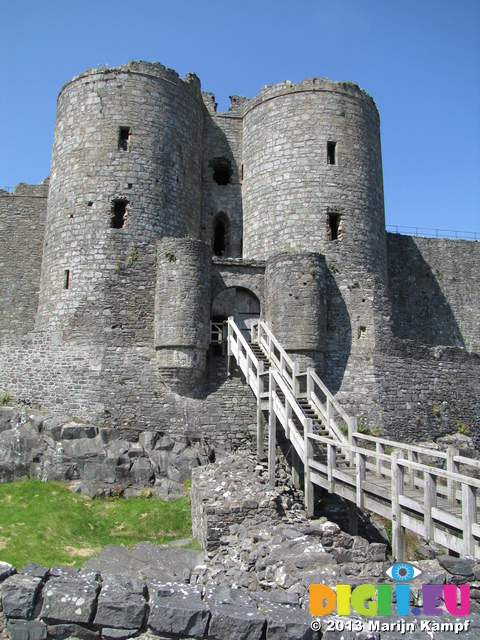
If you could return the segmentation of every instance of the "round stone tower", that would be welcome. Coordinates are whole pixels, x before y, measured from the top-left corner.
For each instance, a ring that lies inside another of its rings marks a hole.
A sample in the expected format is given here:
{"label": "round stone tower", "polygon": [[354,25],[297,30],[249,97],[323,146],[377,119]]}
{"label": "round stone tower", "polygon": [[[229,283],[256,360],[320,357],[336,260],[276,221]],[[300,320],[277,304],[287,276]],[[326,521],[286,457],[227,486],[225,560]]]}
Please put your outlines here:
{"label": "round stone tower", "polygon": [[333,257],[337,255],[352,266],[360,266],[386,277],[386,249],[379,116],[373,99],[356,85],[315,78],[293,85],[288,82],[263,88],[258,96],[248,101],[244,113],[243,182],[244,258],[264,259],[279,251],[301,252],[310,251]]}
{"label": "round stone tower", "polygon": [[313,366],[319,374],[323,374],[327,335],[326,328],[326,271],[325,260],[322,255],[313,253],[293,254],[283,253],[270,257],[266,264],[265,275],[265,319],[275,335],[287,352],[291,353],[303,368]]}
{"label": "round stone tower", "polygon": [[141,256],[138,248],[165,236],[198,238],[200,230],[201,157],[203,115],[199,79],[189,74],[183,82],[175,72],[157,63],[132,62],[115,69],[90,70],[74,78],[62,88],[58,100],[52,160],[39,304],[36,325],[39,330],[66,329],[77,325],[85,307],[89,305],[101,316],[104,285],[127,256]]}
{"label": "round stone tower", "polygon": [[[265,315],[300,364],[314,364],[331,390],[352,410],[370,410],[375,397],[376,383],[373,360],[388,313],[386,298],[387,277],[386,244],[379,114],[371,97],[356,85],[321,79],[310,79],[294,85],[288,82],[262,88],[258,96],[247,101],[244,108],[243,135],[243,256],[248,259],[267,259]],[[307,265],[312,256],[324,256],[326,268]],[[284,256],[277,260],[273,257],[280,253]]]}
{"label": "round stone tower", "polygon": [[160,239],[157,245],[157,270],[155,300],[155,345],[157,365],[163,383],[179,393],[187,393],[204,378],[206,366],[206,352],[210,343],[211,253],[210,246],[203,242],[186,238],[167,238]]}

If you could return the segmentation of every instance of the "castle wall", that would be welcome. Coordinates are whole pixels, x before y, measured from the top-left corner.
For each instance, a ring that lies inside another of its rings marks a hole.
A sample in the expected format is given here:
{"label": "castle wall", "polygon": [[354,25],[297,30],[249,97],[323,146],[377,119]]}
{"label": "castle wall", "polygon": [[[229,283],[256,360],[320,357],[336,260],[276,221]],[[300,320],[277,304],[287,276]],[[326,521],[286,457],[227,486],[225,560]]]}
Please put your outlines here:
{"label": "castle wall", "polygon": [[435,345],[462,346],[468,351],[480,353],[480,324],[479,320],[480,298],[479,280],[480,276],[480,244],[476,242],[448,239],[421,238],[388,233],[389,292],[392,308],[394,333],[398,338],[408,339],[420,344]]}
{"label": "castle wall", "polygon": [[[478,321],[480,257],[479,243],[385,234],[379,120],[374,101],[356,85],[316,79],[267,87],[249,101],[234,95],[228,113],[216,113],[213,94],[201,94],[198,78],[189,74],[184,81],[162,65],[134,62],[113,70],[90,70],[65,85],[59,95],[47,213],[47,183],[38,186],[18,185],[14,195],[0,192],[0,262],[4,294],[0,299],[0,389],[13,399],[123,429],[133,440],[140,431],[160,429],[174,438],[203,439],[220,451],[245,445],[257,416],[254,396],[237,375],[227,380],[224,362],[208,348],[212,305],[219,318],[233,311],[239,315],[261,315],[270,321],[278,340],[305,364],[315,363],[328,387],[350,412],[396,438],[424,439],[455,430],[458,422],[478,431],[478,405],[480,326]],[[221,219],[226,227],[223,250],[214,228]]]}
{"label": "castle wall", "polygon": [[0,342],[0,393],[8,393],[12,403],[21,403],[65,416],[74,416],[81,421],[89,421],[94,425],[120,428],[125,437],[135,441],[141,431],[164,431],[173,439],[201,440],[207,444],[217,455],[251,445],[256,426],[256,399],[238,371],[228,379],[224,359],[207,354],[207,369],[202,383],[189,398],[172,392],[159,382],[155,351],[152,346],[128,345],[122,348],[113,345],[105,347],[67,339],[63,332],[32,332],[20,338],[8,336]]}
{"label": "castle wall", "polygon": [[[204,93],[203,97],[205,105],[204,116],[203,144],[202,193],[202,237],[213,249],[215,224],[221,218],[227,221],[227,242],[223,256],[239,258],[242,254],[243,219],[242,214],[242,134],[243,125],[242,110],[245,99],[237,96],[231,98],[231,105],[227,113],[221,112],[217,113],[213,94]],[[229,173],[228,184],[218,184],[215,178],[215,166],[226,160]]]}
{"label": "castle wall", "polygon": [[0,390],[9,394],[12,401],[17,403],[21,402],[36,408],[47,408],[60,413],[93,419],[103,414],[103,406],[101,397],[103,350],[96,345],[77,344],[71,342],[64,344],[62,332],[32,332],[20,337],[7,337],[0,342]]}
{"label": "castle wall", "polygon": [[[112,71],[89,71],[75,78],[63,87],[58,100],[40,292],[39,310],[36,325],[39,330],[68,328],[79,306],[101,298],[102,286],[115,270],[118,258],[164,235],[198,237],[200,232],[200,198],[202,111],[199,80],[189,75],[184,82],[173,72],[160,65],[134,62]],[[101,320],[102,306],[97,305],[97,315]],[[67,271],[70,286],[64,286]]]}
{"label": "castle wall", "polygon": [[13,195],[0,189],[0,268],[2,276],[2,291],[0,297],[0,334],[9,334],[20,335],[33,330],[38,303],[38,293],[42,256],[42,250],[48,190],[48,180],[39,185],[27,185],[22,183],[17,186]]}
{"label": "castle wall", "polygon": [[409,340],[395,340],[388,352],[377,354],[376,366],[379,383],[374,399],[379,409],[377,418],[373,417],[370,423],[381,426],[384,435],[400,441],[418,442],[424,440],[433,440],[445,434],[456,433],[459,428],[468,429],[473,436],[476,446],[480,446],[480,401],[478,391],[480,387],[480,355],[467,353],[463,348],[448,346],[423,346]]}

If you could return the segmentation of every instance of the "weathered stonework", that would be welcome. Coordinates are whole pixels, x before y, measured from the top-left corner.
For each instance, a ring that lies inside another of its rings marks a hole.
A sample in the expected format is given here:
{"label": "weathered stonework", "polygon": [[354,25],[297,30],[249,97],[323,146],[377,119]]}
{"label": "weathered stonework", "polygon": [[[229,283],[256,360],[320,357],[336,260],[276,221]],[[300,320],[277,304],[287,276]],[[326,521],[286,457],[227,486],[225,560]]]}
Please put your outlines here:
{"label": "weathered stonework", "polygon": [[133,441],[141,432],[160,431],[175,439],[192,438],[219,455],[247,445],[256,419],[254,398],[239,376],[227,378],[220,347],[210,346],[210,319],[219,327],[232,314],[246,334],[254,317],[268,318],[281,341],[303,366],[314,363],[326,384],[350,413],[396,438],[423,439],[455,431],[459,422],[468,426],[478,444],[480,253],[478,242],[403,237],[385,233],[379,115],[371,97],[354,84],[315,79],[264,87],[254,99],[233,96],[229,112],[217,113],[213,94],[201,93],[199,79],[191,73],[184,80],[158,63],[132,62],[115,69],[88,70],[68,82],[59,93],[50,179],[38,186],[18,185],[13,195],[0,190],[0,267],[4,294],[0,298],[0,393],[9,395],[11,401],[123,431]]}

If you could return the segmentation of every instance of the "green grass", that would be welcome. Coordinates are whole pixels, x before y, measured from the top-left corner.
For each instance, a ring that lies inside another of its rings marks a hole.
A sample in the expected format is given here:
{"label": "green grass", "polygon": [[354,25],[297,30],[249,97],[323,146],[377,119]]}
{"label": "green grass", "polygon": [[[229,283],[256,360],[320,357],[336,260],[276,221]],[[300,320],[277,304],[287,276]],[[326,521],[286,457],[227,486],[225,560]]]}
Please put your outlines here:
{"label": "green grass", "polygon": [[104,545],[111,544],[129,546],[141,541],[151,541],[158,545],[178,538],[191,537],[190,505],[186,497],[168,503],[156,498],[142,498],[90,499],[84,496],[72,493],[64,483],[24,480],[24,481],[0,485],[0,559],[20,567],[31,561],[47,566],[60,565],[80,566],[89,558],[97,554]]}

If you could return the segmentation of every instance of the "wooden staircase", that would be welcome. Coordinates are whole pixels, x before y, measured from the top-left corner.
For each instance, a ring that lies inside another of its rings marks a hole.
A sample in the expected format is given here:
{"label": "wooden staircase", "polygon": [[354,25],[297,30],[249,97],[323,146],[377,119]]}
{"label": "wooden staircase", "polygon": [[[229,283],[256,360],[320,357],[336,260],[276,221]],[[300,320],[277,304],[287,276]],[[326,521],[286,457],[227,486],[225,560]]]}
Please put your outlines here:
{"label": "wooden staircase", "polygon": [[[252,345],[247,342],[231,317],[228,322],[228,359],[234,356],[257,400],[257,447],[259,459],[264,457],[264,414],[268,414],[268,440],[269,484],[275,486],[276,432],[282,428],[294,451],[292,475],[294,480],[303,474],[305,503],[309,516],[313,515],[314,484],[345,499],[354,507],[367,509],[392,521],[392,549],[397,561],[405,560],[405,529],[409,530],[456,553],[480,558],[480,511],[477,506],[477,492],[480,488],[480,461],[460,456],[454,448],[443,452],[419,446],[358,433],[356,419],[348,415],[312,369],[300,372],[297,363],[293,362],[264,322],[259,321],[252,327]],[[430,465],[432,457],[436,459],[435,466]]]}

